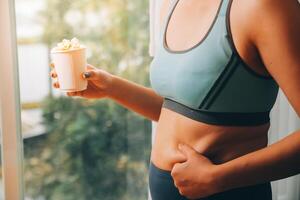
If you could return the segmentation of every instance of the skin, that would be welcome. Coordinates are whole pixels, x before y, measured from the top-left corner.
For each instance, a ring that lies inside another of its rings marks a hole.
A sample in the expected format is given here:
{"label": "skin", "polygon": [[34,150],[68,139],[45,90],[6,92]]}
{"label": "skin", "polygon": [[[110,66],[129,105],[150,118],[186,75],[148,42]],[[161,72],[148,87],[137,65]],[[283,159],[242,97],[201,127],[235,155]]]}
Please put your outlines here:
{"label": "skin", "polygon": [[[248,127],[220,126],[207,124],[195,121],[162,107],[163,98],[151,89],[134,83],[89,65],[88,72],[88,89],[82,92],[66,93],[70,96],[78,96],[86,98],[110,98],[126,108],[138,113],[151,120],[158,122],[156,135],[151,154],[151,161],[159,168],[170,171],[175,185],[181,194],[191,199],[199,198],[230,189],[279,179],[300,173],[300,129],[278,142],[267,147],[267,135],[270,124]],[[283,3],[279,0],[257,0],[251,1],[241,0],[233,2],[230,16],[233,39],[238,52],[243,60],[256,72],[263,75],[271,75],[285,94],[298,115],[300,116],[300,27],[300,6],[296,0],[287,0]],[[167,43],[169,48],[173,50],[184,50],[194,45],[204,36],[215,14],[220,1],[204,1],[190,0],[180,2],[177,7],[171,19],[167,33]],[[166,0],[161,11],[161,22],[166,18],[168,1]],[[55,69],[50,73],[54,80],[54,87],[58,88]]]}

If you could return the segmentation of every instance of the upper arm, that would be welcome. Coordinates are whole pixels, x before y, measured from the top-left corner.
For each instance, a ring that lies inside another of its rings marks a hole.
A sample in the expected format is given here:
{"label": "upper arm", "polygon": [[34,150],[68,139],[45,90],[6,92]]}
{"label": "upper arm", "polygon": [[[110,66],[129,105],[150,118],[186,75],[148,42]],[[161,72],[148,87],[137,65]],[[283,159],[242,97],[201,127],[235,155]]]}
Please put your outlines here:
{"label": "upper arm", "polygon": [[295,0],[285,0],[284,2],[281,0],[257,0],[252,2],[252,16],[250,25],[253,31],[251,35],[253,43],[254,43],[265,66],[269,72],[278,84],[297,113],[300,118],[300,4]]}

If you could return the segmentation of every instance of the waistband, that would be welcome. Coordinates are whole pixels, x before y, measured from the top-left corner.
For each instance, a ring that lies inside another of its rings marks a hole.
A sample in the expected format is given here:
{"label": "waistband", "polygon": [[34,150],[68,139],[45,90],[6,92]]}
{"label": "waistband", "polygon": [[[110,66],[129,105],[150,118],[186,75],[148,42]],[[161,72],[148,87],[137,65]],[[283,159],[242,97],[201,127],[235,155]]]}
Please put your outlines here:
{"label": "waistband", "polygon": [[162,107],[166,108],[183,115],[187,117],[197,121],[215,125],[234,126],[256,126],[265,124],[269,122],[270,120],[270,111],[262,112],[241,113],[239,112],[214,112],[205,110],[195,109],[189,107],[173,100],[172,99],[164,98],[164,101]]}
{"label": "waistband", "polygon": [[[178,189],[175,187],[173,178],[171,175],[171,171],[164,170],[159,168],[150,160],[149,169],[149,187],[151,196],[153,200],[164,200],[168,199],[177,200],[189,200],[180,194]],[[197,199],[198,200],[242,200],[240,199],[247,200],[256,200],[260,199],[267,200],[272,200],[272,190],[270,182],[263,183],[244,187],[235,188],[223,192],[217,193],[208,197]]]}

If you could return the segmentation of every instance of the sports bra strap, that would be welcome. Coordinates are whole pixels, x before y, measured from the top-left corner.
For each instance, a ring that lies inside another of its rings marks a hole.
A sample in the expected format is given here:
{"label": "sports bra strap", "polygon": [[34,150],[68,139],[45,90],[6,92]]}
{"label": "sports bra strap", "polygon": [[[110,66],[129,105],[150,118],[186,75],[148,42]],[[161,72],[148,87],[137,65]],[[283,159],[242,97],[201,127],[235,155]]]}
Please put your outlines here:
{"label": "sports bra strap", "polygon": [[[180,1],[178,0],[170,0],[169,3],[167,14],[165,18],[162,26],[162,30],[160,31],[160,35],[163,36],[164,32],[165,32],[169,21],[174,9],[175,9],[176,4]],[[222,16],[226,16],[227,10],[231,0],[220,0],[222,1],[221,4],[222,4],[219,11],[217,16],[216,17]]]}
{"label": "sports bra strap", "polygon": [[218,13],[218,17],[221,16],[225,16],[226,15],[230,0],[222,0],[222,3],[219,14]]}
{"label": "sports bra strap", "polygon": [[173,10],[174,8],[175,10],[175,7],[179,0],[169,0],[169,3],[166,16],[165,18],[164,16],[162,28],[160,32],[161,38],[163,37],[164,33],[166,30],[168,23],[170,17],[171,17]]}

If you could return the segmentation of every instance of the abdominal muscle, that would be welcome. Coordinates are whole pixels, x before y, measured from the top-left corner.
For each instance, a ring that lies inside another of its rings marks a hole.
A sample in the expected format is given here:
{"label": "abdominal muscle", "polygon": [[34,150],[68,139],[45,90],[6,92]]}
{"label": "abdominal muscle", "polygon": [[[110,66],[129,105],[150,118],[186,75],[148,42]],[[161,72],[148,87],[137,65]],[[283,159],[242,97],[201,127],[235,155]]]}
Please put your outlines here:
{"label": "abdominal muscle", "polygon": [[175,163],[180,162],[184,162],[186,159],[184,155],[178,150],[178,145],[179,143],[188,145],[194,149],[194,150],[210,159],[214,164],[220,164],[267,146],[268,140],[268,130],[270,126],[270,123],[257,126],[226,126],[212,125],[196,121],[165,108],[162,108],[160,118],[157,125],[155,137],[151,153],[151,162],[159,168],[170,171]]}

